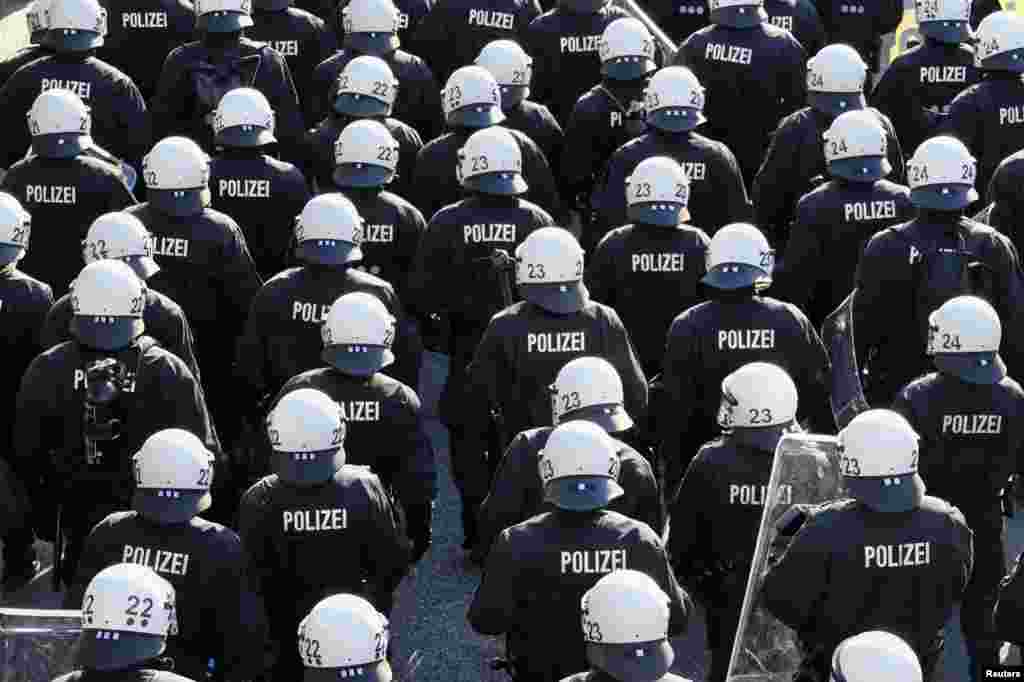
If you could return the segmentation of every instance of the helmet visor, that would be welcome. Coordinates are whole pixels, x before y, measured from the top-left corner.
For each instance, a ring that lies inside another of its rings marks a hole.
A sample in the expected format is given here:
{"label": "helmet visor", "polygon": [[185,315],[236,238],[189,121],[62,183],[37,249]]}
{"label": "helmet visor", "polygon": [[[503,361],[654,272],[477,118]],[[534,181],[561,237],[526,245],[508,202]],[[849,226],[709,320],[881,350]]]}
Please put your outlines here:
{"label": "helmet visor", "polygon": [[574,511],[590,511],[605,507],[613,500],[625,494],[622,488],[614,479],[604,477],[574,476],[549,481],[545,487],[545,500],[562,509]]}
{"label": "helmet visor", "polygon": [[356,376],[371,376],[380,370],[392,364],[395,360],[393,352],[384,346],[377,346],[342,344],[336,344],[324,348],[321,354],[321,359],[329,365],[346,374]]}
{"label": "helmet visor", "polygon": [[872,182],[883,178],[892,171],[892,167],[886,157],[855,157],[853,158],[837,159],[828,163],[828,171],[833,176],[853,181]]}
{"label": "helmet visor", "polygon": [[648,124],[660,130],[671,132],[684,132],[692,130],[707,121],[702,112],[696,109],[685,107],[666,107],[647,113],[646,120]]}
{"label": "helmet visor", "polygon": [[82,345],[99,350],[114,351],[126,348],[138,337],[144,333],[145,327],[143,320],[138,318],[73,315],[70,325],[70,330],[72,334]]}
{"label": "helmet visor", "polygon": [[363,252],[359,246],[350,242],[339,240],[320,240],[312,239],[300,243],[295,250],[296,257],[305,263],[325,265],[342,265],[362,260]]}
{"label": "helmet visor", "polygon": [[929,21],[918,23],[918,29],[921,35],[943,43],[956,44],[971,42],[975,37],[968,21]]}
{"label": "helmet visor", "polygon": [[136,488],[133,494],[132,507],[143,516],[161,523],[174,524],[187,522],[195,516],[207,510],[212,502],[212,496],[209,491],[195,490],[176,490],[141,488]]}
{"label": "helmet visor", "polygon": [[32,150],[38,155],[45,158],[73,158],[81,154],[91,147],[93,142],[89,134],[73,133],[36,135],[32,139]]}
{"label": "helmet visor", "polygon": [[360,118],[372,118],[389,116],[393,107],[385,101],[372,97],[355,93],[341,93],[336,96],[333,102],[334,113]]}
{"label": "helmet visor", "polygon": [[391,182],[395,176],[395,170],[381,166],[362,163],[345,163],[337,166],[332,175],[334,183],[340,187],[381,187]]}
{"label": "helmet visor", "polygon": [[47,31],[42,42],[43,45],[60,52],[79,52],[92,50],[104,45],[104,38],[100,33],[92,31],[72,29],[63,29],[55,28]]}
{"label": "helmet visor", "polygon": [[837,116],[848,111],[858,110],[866,108],[867,104],[863,93],[842,93],[808,92],[807,97],[808,104],[813,108],[824,113]]}
{"label": "helmet visor", "polygon": [[844,482],[852,496],[873,510],[884,512],[903,512],[910,511],[919,507],[926,491],[923,479],[916,473],[901,476],[881,477],[844,477]]}
{"label": "helmet visor", "polygon": [[933,356],[933,361],[936,367],[942,372],[956,376],[969,383],[980,384],[995,384],[1002,380],[1007,374],[1006,366],[1000,355],[994,352],[974,353],[938,354]]}
{"label": "helmet visor", "polygon": [[745,263],[730,264],[726,263],[719,265],[707,272],[701,281],[705,284],[714,288],[728,290],[745,288],[759,285],[763,286],[771,282],[771,276],[761,269]]}
{"label": "helmet visor", "polygon": [[117,638],[97,638],[97,629],[90,628],[82,630],[79,640],[78,663],[83,669],[102,671],[116,670],[129,667],[133,664],[155,658],[165,651],[166,645],[166,638],[162,636],[120,631]]}
{"label": "helmet visor", "polygon": [[516,196],[524,193],[530,188],[521,174],[512,172],[497,172],[477,175],[463,179],[462,183],[465,188],[492,195]]}
{"label": "helmet visor", "polygon": [[936,210],[945,210],[949,211],[962,209],[979,199],[979,194],[972,185],[948,184],[946,185],[933,185],[915,188],[911,190],[911,201],[916,207]]}
{"label": "helmet visor", "polygon": [[215,135],[215,142],[220,145],[239,148],[252,147],[260,147],[277,142],[273,132],[263,127],[247,125],[239,125],[223,129]]}
{"label": "helmet visor", "polygon": [[253,21],[249,14],[242,12],[216,11],[199,16],[197,23],[198,29],[209,33],[231,33],[240,31],[245,28],[253,26]]}
{"label": "helmet visor", "polygon": [[475,105],[467,106],[454,110],[447,115],[447,124],[455,126],[461,126],[469,128],[485,128],[503,122],[506,118],[500,107],[490,104],[477,104]]}
{"label": "helmet visor", "polygon": [[601,65],[601,73],[610,79],[625,81],[637,80],[656,70],[657,66],[653,60],[645,57],[621,57],[608,60]]}
{"label": "helmet visor", "polygon": [[585,420],[596,424],[609,433],[620,433],[629,429],[635,424],[622,404],[593,405],[580,409],[567,412],[561,415],[555,424],[561,424],[574,420]]}
{"label": "helmet visor", "polygon": [[358,33],[346,33],[345,38],[345,45],[360,53],[375,56],[386,55],[396,50],[401,45],[396,33],[376,33],[360,32]]}
{"label": "helmet visor", "polygon": [[667,639],[653,642],[621,644],[601,644],[587,643],[588,658],[592,661],[596,658],[599,662],[598,667],[616,680],[629,680],[629,682],[655,682],[663,678],[670,668],[674,660],[674,652]]}
{"label": "helmet visor", "polygon": [[558,314],[569,314],[577,312],[583,309],[589,299],[589,293],[582,281],[546,284],[519,284],[519,291],[524,299],[550,312]]}
{"label": "helmet visor", "polygon": [[315,484],[322,483],[332,478],[337,471],[345,464],[346,454],[343,447],[336,450],[327,450],[315,452],[295,453],[274,451],[273,456],[274,472],[285,482],[297,484]]}

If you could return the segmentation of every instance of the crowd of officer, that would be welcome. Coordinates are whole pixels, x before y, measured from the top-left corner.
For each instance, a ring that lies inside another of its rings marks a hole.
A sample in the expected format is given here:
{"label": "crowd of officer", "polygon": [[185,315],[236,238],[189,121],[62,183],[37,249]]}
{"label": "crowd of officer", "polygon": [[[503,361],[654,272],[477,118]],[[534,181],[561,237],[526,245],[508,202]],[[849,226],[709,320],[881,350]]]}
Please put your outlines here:
{"label": "crowd of officer", "polygon": [[[603,0],[397,0],[355,0],[298,7],[276,0],[36,0],[27,14],[32,43],[0,62],[0,306],[6,453],[0,461],[0,532],[6,593],[37,576],[36,539],[55,543],[54,585],[84,617],[79,677],[240,682],[355,678],[389,682],[389,618],[397,585],[430,550],[438,465],[418,392],[425,349],[450,357],[438,413],[448,432],[467,560],[484,568],[466,618],[477,633],[506,637],[504,668],[515,681],[673,681],[670,637],[683,633],[697,601],[705,610],[711,682],[727,680],[751,582],[761,605],[800,639],[798,682],[915,682],[933,679],[943,646],[942,629],[957,604],[975,682],[997,663],[1002,642],[1022,642],[1022,562],[1007,577],[1003,531],[1024,466],[1024,390],[1012,377],[1024,371],[1024,284],[1017,222],[1024,148],[1024,16],[967,0],[917,0],[920,42],[876,76],[880,39],[900,22],[901,4],[887,0],[653,0],[645,8],[680,46],[669,51],[639,19]],[[777,445],[799,431],[836,435],[843,497],[793,505],[774,526],[764,573],[755,552],[764,508],[794,493],[769,484]]]}

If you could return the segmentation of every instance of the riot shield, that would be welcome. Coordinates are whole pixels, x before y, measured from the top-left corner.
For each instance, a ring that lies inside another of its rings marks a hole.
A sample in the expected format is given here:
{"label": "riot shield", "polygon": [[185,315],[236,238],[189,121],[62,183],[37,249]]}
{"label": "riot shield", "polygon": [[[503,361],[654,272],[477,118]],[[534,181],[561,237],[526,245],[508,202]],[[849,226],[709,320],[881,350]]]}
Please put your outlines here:
{"label": "riot shield", "polygon": [[60,675],[74,670],[81,623],[80,610],[68,610],[0,608],[0,682],[49,682]]}
{"label": "riot shield", "polygon": [[838,429],[842,429],[859,413],[870,408],[866,401],[856,356],[856,348],[854,343],[853,306],[857,291],[855,288],[842,303],[824,321],[821,331],[821,338],[829,353],[831,366],[830,405]]}
{"label": "riot shield", "polygon": [[790,682],[802,659],[795,633],[759,605],[762,583],[776,531],[775,523],[792,504],[817,504],[839,499],[843,496],[838,440],[835,436],[797,433],[784,435],[777,445],[751,567],[730,660],[727,682]]}

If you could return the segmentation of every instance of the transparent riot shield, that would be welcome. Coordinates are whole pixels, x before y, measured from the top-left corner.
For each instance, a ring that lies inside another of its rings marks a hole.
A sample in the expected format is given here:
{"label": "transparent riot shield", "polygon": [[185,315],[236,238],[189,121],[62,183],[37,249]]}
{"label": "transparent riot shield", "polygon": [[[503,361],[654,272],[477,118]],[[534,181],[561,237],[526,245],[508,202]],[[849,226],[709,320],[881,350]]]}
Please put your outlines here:
{"label": "transparent riot shield", "polygon": [[817,504],[842,498],[843,492],[837,438],[832,436],[798,433],[784,435],[776,447],[773,465],[738,627],[731,655],[727,682],[790,682],[802,659],[795,633],[759,605],[762,585],[771,547],[776,535],[775,523],[792,504]]}
{"label": "transparent riot shield", "polygon": [[837,428],[842,429],[859,413],[869,409],[863,390],[854,341],[853,308],[857,291],[855,288],[842,303],[825,319],[821,331],[821,338],[829,353],[831,366],[830,404]]}
{"label": "transparent riot shield", "polygon": [[81,628],[81,618],[78,610],[0,608],[0,682],[49,682],[60,675],[74,670],[78,639]]}

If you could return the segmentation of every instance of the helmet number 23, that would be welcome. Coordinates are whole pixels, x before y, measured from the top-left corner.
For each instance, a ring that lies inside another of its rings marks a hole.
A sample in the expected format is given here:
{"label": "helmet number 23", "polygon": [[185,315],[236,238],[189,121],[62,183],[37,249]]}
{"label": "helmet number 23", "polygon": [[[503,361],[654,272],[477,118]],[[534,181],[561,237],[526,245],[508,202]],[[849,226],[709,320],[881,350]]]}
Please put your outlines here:
{"label": "helmet number 23", "polygon": [[581,399],[579,393],[574,391],[561,395],[562,407],[562,412],[567,412],[571,410],[579,409],[581,406]]}
{"label": "helmet number 23", "polygon": [[546,276],[545,270],[543,264],[537,263],[527,263],[527,279],[544,279]]}
{"label": "helmet number 23", "polygon": [[769,424],[772,420],[771,410],[767,408],[760,409],[753,408],[749,409],[750,421],[751,424]]}

